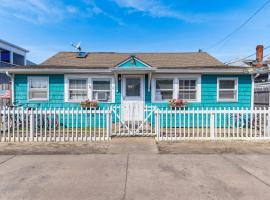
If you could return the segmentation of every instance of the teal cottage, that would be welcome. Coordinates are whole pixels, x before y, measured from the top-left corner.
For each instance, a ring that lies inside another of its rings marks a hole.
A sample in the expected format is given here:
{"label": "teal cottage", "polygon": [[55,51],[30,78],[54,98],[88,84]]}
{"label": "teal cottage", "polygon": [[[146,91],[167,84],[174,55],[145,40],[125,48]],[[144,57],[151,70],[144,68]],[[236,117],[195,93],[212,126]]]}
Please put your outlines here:
{"label": "teal cottage", "polygon": [[237,67],[227,66],[205,52],[183,53],[125,53],[103,52],[90,53],[78,52],[59,52],[41,64],[36,66],[19,66],[7,69],[2,68],[1,71],[5,71],[8,75],[12,77],[12,103],[16,105],[38,108],[80,108],[82,102],[87,100],[92,101],[97,101],[101,108],[110,105],[120,105],[129,109],[122,109],[122,117],[124,121],[129,117],[130,108],[136,105],[136,119],[140,121],[143,116],[140,111],[144,106],[154,105],[158,108],[168,108],[168,101],[171,99],[183,99],[186,103],[186,109],[195,108],[221,108],[226,109],[235,107],[252,109],[253,101],[253,80],[252,75],[248,74],[243,68]]}

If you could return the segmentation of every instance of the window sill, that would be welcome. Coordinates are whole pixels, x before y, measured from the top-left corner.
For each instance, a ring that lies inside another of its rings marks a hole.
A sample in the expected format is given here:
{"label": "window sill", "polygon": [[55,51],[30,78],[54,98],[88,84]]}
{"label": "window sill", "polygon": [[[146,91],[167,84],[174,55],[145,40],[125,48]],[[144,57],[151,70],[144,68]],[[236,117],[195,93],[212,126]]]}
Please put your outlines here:
{"label": "window sill", "polygon": [[29,102],[42,101],[49,101],[49,99],[28,99]]}
{"label": "window sill", "polygon": [[239,101],[234,99],[228,100],[218,99],[217,102],[230,102],[237,103]]}

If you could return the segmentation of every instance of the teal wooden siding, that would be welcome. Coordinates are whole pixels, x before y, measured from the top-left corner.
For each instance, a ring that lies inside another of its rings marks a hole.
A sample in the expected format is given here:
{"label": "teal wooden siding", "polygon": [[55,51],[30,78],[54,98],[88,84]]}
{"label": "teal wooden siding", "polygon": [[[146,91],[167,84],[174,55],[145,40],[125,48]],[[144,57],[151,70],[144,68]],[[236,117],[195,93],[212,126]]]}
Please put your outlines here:
{"label": "teal wooden siding", "polygon": [[[187,108],[185,109],[200,108],[204,107],[213,108],[226,108],[226,109],[235,107],[244,108],[251,108],[252,87],[251,76],[249,75],[226,76],[222,75],[202,75],[201,80],[201,103],[188,103]],[[39,76],[48,76],[50,85],[49,86],[49,101],[28,101],[28,94],[27,75],[16,75],[14,81],[14,87],[15,91],[14,96],[14,104],[19,105],[41,108],[70,108],[80,109],[80,103],[70,103],[64,102],[64,75],[36,75]],[[217,77],[238,77],[238,102],[217,102]],[[167,120],[169,126],[173,127],[176,124],[177,127],[183,126],[187,127],[191,124],[187,124],[188,120],[185,116],[178,116],[175,118],[173,115],[169,118],[164,115],[164,116],[160,118],[161,122],[161,127],[165,126]],[[151,91],[148,90],[148,77],[146,74],[145,79],[145,105],[155,105],[163,109],[168,108],[168,103],[152,103],[151,98]],[[115,104],[121,104],[121,79],[119,75],[118,82],[118,90],[115,90]],[[99,116],[102,124],[97,124],[94,126],[105,127],[106,125],[106,121],[105,116]],[[78,117],[78,127],[88,126],[84,124],[81,124],[80,120],[82,117],[80,114]],[[211,120],[205,116],[198,119],[200,124],[202,120],[206,121]],[[113,103],[102,103],[99,107],[104,108]],[[68,127],[72,125],[71,121],[63,123],[61,118],[61,123]],[[156,118],[152,118],[147,120],[152,124],[154,124]],[[114,112],[112,118],[114,122],[118,122],[118,118],[116,118]],[[150,112],[146,112],[145,117],[149,115]],[[92,125],[95,124],[95,121],[91,121]],[[118,115],[121,115],[121,112],[118,112]],[[177,122],[173,121],[176,119]],[[64,118],[67,120],[67,117]]]}
{"label": "teal wooden siding", "polygon": [[129,60],[120,65],[119,68],[144,68],[149,67],[147,66],[140,61],[136,59],[135,58],[135,62],[132,61],[132,59]]}
{"label": "teal wooden siding", "polygon": [[[240,107],[250,108],[251,104],[251,97],[252,87],[251,76],[249,75],[225,76],[223,75],[202,75],[201,82],[201,103],[188,103],[188,108],[209,107],[216,108],[221,107],[225,108]],[[27,75],[16,75],[14,81],[14,103],[17,105],[26,105],[31,107],[54,108],[76,108],[80,107],[79,103],[70,103],[64,102],[64,75],[37,75],[40,76],[48,76],[50,84],[49,87],[49,101],[29,101],[28,96]],[[217,102],[217,77],[238,77],[238,102]],[[159,107],[168,107],[168,103],[152,103],[151,98],[151,91],[148,91],[148,77],[146,74],[145,79],[145,105],[156,105]],[[118,82],[118,90],[115,90],[115,104],[121,104],[121,80],[119,77]],[[103,103],[99,106],[103,107],[108,105],[108,103]]]}

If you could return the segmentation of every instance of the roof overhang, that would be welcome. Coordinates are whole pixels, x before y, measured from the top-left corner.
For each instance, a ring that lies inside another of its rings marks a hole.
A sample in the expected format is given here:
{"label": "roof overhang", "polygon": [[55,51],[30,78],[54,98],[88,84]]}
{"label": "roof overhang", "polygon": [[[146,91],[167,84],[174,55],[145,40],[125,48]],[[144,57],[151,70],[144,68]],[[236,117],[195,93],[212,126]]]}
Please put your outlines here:
{"label": "roof overhang", "polygon": [[[161,74],[164,73],[168,74],[169,73],[183,73],[183,74],[187,73],[192,74],[192,73],[201,74],[254,74],[261,73],[251,68],[240,68],[242,67],[234,68],[230,67],[226,68],[218,67],[215,68],[211,67],[206,67],[200,68],[196,67],[176,68],[131,68],[127,69],[113,68],[74,68],[76,67],[70,68],[61,68],[63,67],[55,68],[47,68],[37,66],[33,67],[22,67],[0,68],[0,73],[5,73],[7,72],[11,74],[62,74],[85,73],[91,73],[114,74],[140,74],[157,73]],[[262,73],[270,72],[268,68],[261,72]]]}
{"label": "roof overhang", "polygon": [[4,44],[5,46],[6,44],[6,48],[11,47],[15,48],[16,49],[20,50],[26,53],[30,52],[29,51],[29,50],[23,48],[11,43],[4,40],[0,39],[0,43]]}

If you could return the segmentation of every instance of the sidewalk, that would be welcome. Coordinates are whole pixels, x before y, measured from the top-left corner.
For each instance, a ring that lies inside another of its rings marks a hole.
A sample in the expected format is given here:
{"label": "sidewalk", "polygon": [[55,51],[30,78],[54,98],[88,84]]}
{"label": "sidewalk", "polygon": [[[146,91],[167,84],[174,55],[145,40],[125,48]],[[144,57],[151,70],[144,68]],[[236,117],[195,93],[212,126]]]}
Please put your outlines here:
{"label": "sidewalk", "polygon": [[68,154],[76,155],[87,154],[125,154],[129,153],[134,154],[206,154],[222,154],[226,153],[241,154],[270,154],[270,142],[262,142],[228,141],[192,141],[170,142],[172,141],[164,142],[156,142],[152,137],[114,137],[111,141],[101,142],[103,141],[91,142],[68,142],[46,143],[42,142],[22,143],[0,143],[0,155],[45,155]]}

